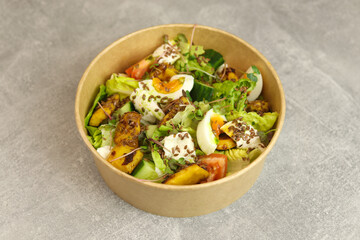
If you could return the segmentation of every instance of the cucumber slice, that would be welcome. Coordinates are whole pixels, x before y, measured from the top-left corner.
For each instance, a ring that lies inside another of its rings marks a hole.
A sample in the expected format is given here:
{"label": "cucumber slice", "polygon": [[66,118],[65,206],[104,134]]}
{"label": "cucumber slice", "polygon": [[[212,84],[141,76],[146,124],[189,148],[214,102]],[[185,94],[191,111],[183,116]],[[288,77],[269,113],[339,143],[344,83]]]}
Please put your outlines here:
{"label": "cucumber slice", "polygon": [[125,114],[123,113],[134,111],[135,109],[132,102],[130,101],[128,102],[123,106],[119,109],[120,116],[121,115]]}
{"label": "cucumber slice", "polygon": [[209,58],[210,60],[209,62],[210,64],[214,69],[216,71],[218,67],[222,65],[224,62],[223,56],[218,52],[212,49],[206,49],[204,55],[202,55],[206,58]]}
{"label": "cucumber slice", "polygon": [[209,101],[213,98],[212,97],[214,90],[214,88],[198,81],[196,79],[194,82],[194,85],[190,93],[190,97],[191,96],[193,101],[203,101],[204,99],[208,101]]}
{"label": "cucumber slice", "polygon": [[155,166],[153,162],[146,160],[142,160],[135,169],[132,174],[135,177],[141,179],[153,180],[159,178],[159,177],[155,170]]}
{"label": "cucumber slice", "polygon": [[120,108],[115,111],[113,115],[117,120],[118,121],[121,116],[125,113],[128,112],[135,111],[135,109],[132,102],[130,101],[129,101]]}

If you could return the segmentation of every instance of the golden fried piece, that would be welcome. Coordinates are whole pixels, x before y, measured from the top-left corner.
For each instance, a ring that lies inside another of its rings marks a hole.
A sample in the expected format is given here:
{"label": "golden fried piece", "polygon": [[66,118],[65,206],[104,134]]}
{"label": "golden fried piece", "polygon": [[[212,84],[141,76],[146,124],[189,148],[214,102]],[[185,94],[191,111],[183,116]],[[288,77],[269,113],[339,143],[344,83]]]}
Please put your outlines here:
{"label": "golden fried piece", "polygon": [[219,137],[219,143],[217,144],[217,148],[215,149],[220,150],[226,150],[236,147],[236,143],[228,136],[225,134],[220,134]]}
{"label": "golden fried piece", "polygon": [[169,177],[164,183],[164,184],[175,185],[189,185],[196,184],[205,179],[209,176],[209,172],[207,171],[195,164],[192,165],[183,169]]}
{"label": "golden fried piece", "polygon": [[246,110],[249,112],[256,112],[260,115],[261,115],[266,112],[269,112],[269,106],[268,102],[267,102],[263,100],[254,100],[256,101],[249,102]]}
{"label": "golden fried piece", "polygon": [[185,109],[185,106],[183,105],[188,105],[189,103],[188,99],[185,97],[183,96],[169,104],[171,104],[171,106],[169,106],[169,109],[165,109],[165,112],[168,111],[164,118],[160,121],[159,126],[166,124],[166,122],[173,118],[178,112]]}
{"label": "golden fried piece", "polygon": [[[93,114],[91,118],[90,117],[89,125],[92,126],[96,127],[100,125],[101,122],[108,118],[108,114],[110,117],[120,103],[120,97],[118,94],[114,94],[112,95],[106,99],[106,101],[101,103],[103,109],[98,106],[96,110]],[[104,113],[106,112],[107,114]]]}
{"label": "golden fried piece", "polygon": [[229,80],[233,82],[237,82],[238,81],[238,77],[236,76],[235,72],[228,72],[227,75],[227,80]]}
{"label": "golden fried piece", "polygon": [[134,111],[132,112],[128,112],[123,115],[119,121],[116,128],[115,133],[114,141],[116,145],[121,145],[119,146],[126,145],[134,148],[138,147],[138,136],[140,133],[141,128],[140,124],[141,116],[140,114]]}
{"label": "golden fried piece", "polygon": [[131,173],[142,159],[143,157],[143,153],[139,150],[135,151],[132,153],[121,158],[121,156],[122,156],[129,153],[135,149],[136,148],[125,145],[116,145],[112,150],[107,161],[110,162],[113,166],[126,173],[132,174]]}

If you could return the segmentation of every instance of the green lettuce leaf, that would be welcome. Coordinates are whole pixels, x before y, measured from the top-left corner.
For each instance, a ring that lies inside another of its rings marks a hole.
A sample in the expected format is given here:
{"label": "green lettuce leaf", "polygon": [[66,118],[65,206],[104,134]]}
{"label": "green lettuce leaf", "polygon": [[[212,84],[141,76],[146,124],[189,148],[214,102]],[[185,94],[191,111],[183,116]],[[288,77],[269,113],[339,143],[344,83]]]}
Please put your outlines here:
{"label": "green lettuce leaf", "polygon": [[178,44],[180,51],[183,55],[187,54],[191,55],[195,55],[196,54],[198,56],[205,53],[203,46],[197,45],[193,45],[192,44],[191,49],[189,54],[189,48],[190,44],[186,42],[182,41],[179,41]]}
{"label": "green lettuce leaf", "polygon": [[[178,45],[183,56],[183,57],[176,61],[174,66],[177,70],[181,72],[185,72],[190,71],[195,79],[207,82],[211,82],[213,78],[212,77],[215,71],[214,67],[210,63],[206,63],[205,61],[198,61],[197,57],[202,56],[206,52],[201,45],[195,45],[191,46],[191,49],[189,53],[189,43],[180,41],[179,40]],[[214,58],[215,64],[219,59]]]}
{"label": "green lettuce leaf", "polygon": [[[190,127],[192,123],[193,119],[192,114],[195,112],[196,108],[192,105],[187,105],[184,111],[181,111],[176,114],[170,121],[176,126],[183,127]],[[170,124],[169,126],[171,126]]]}
{"label": "green lettuce leaf", "polygon": [[244,117],[243,118],[242,120],[248,124],[252,125],[256,130],[260,131],[265,132],[271,129],[275,123],[278,117],[278,113],[276,112],[268,112],[263,114],[263,116],[258,115],[256,112],[248,112],[244,111],[236,112],[234,110],[234,112],[227,114],[226,117],[228,121],[231,121],[240,117]]}
{"label": "green lettuce leaf", "polygon": [[100,147],[101,147],[102,143],[102,135],[101,130],[98,129],[98,128],[90,126],[86,126],[87,131],[88,129],[89,135],[87,137],[90,142],[94,147],[96,149]]}
{"label": "green lettuce leaf", "polygon": [[120,99],[122,99],[128,96],[132,93],[135,88],[138,88],[139,84],[136,80],[132,78],[119,75],[114,73],[108,81],[107,79],[106,86],[106,91],[108,95],[109,96],[115,93],[117,93],[120,95]]}
{"label": "green lettuce leaf", "polygon": [[157,151],[152,151],[151,156],[152,154],[152,158],[155,164],[155,167],[159,169],[160,171],[164,173],[166,169],[166,166],[163,160],[160,155]]}
{"label": "green lettuce leaf", "polygon": [[97,128],[101,131],[102,139],[101,147],[107,146],[111,146],[109,145],[114,144],[113,139],[116,127],[115,125],[105,124],[98,127],[100,128]]}
{"label": "green lettuce leaf", "polygon": [[95,108],[97,105],[97,103],[106,97],[106,87],[103,85],[101,85],[99,89],[99,91],[93,103],[93,104],[85,118],[84,123],[85,123],[85,127],[89,125],[88,124]]}
{"label": "green lettuce leaf", "polygon": [[[213,84],[214,89],[213,100],[217,100],[219,99],[226,98],[224,100],[217,102],[213,105],[214,111],[221,114],[225,114],[231,111],[243,111],[246,106],[247,92],[252,91],[257,83],[249,79],[240,79],[236,82],[234,82],[227,80],[221,83],[217,83]],[[248,89],[244,92],[239,91],[243,88]]]}
{"label": "green lettuce leaf", "polygon": [[183,33],[179,33],[175,39],[176,42],[183,42],[187,43],[188,41],[186,37]]}

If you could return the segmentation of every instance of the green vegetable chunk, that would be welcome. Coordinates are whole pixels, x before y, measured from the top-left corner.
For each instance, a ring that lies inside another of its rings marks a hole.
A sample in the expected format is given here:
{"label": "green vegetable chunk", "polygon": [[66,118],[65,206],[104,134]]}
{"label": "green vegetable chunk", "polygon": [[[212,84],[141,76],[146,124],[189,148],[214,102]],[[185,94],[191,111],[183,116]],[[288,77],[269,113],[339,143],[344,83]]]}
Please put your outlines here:
{"label": "green vegetable chunk", "polygon": [[196,80],[195,79],[193,88],[190,93],[190,94],[194,102],[195,101],[201,101],[205,100],[210,101],[212,98],[214,90],[214,88],[210,86]]}
{"label": "green vegetable chunk", "polygon": [[132,175],[137,178],[141,179],[152,180],[159,178],[159,177],[155,170],[155,165],[153,162],[146,160],[142,160],[137,166],[133,172]]}
{"label": "green vegetable chunk", "polygon": [[117,120],[119,120],[121,116],[127,112],[131,112],[135,110],[133,103],[130,101],[129,101],[120,108],[115,111],[113,115]]}
{"label": "green vegetable chunk", "polygon": [[222,65],[224,62],[223,56],[218,52],[212,49],[206,49],[205,52],[203,56],[206,58],[210,59],[209,62],[214,69],[216,71],[218,67]]}

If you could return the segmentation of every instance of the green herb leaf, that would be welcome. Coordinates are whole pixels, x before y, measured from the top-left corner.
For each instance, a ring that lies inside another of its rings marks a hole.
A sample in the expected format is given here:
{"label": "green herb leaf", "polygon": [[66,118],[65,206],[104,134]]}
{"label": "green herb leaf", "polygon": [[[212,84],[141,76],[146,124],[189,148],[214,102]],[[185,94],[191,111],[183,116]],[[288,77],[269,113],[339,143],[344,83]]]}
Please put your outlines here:
{"label": "green herb leaf", "polygon": [[257,74],[261,74],[260,73],[259,69],[255,66],[252,66],[253,72]]}
{"label": "green herb leaf", "polygon": [[246,76],[251,80],[254,82],[257,82],[258,80],[255,74],[253,73],[247,73]]}
{"label": "green herb leaf", "polygon": [[186,97],[190,100],[188,101],[192,102],[192,98],[189,91],[187,89],[186,93]]}

